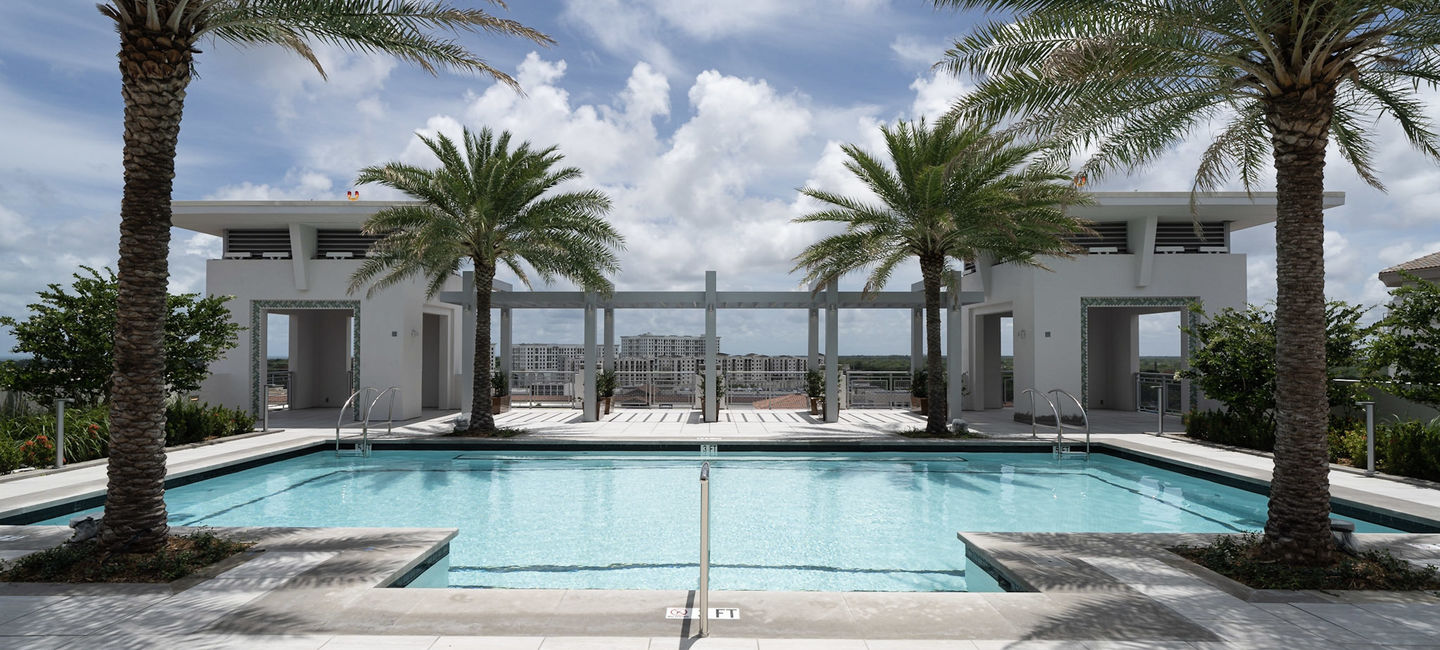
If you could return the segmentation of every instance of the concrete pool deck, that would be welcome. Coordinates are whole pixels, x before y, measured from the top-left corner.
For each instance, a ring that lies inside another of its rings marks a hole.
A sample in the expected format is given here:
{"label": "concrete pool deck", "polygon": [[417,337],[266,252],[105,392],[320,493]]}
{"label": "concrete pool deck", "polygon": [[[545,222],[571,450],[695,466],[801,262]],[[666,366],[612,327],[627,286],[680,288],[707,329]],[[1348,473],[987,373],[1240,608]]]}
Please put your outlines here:
{"label": "concrete pool deck", "polygon": [[[945,648],[1040,647],[1440,647],[1440,598],[1423,594],[1345,594],[1249,592],[1200,572],[1162,549],[1176,540],[1204,536],[959,533],[974,552],[1037,590],[1011,593],[714,592],[711,606],[741,608],[741,620],[713,622],[712,638],[695,641],[693,623],[663,618],[664,608],[689,605],[692,593],[655,591],[384,589],[377,586],[415,563],[451,533],[443,530],[354,529],[248,529],[265,551],[213,578],[179,586],[0,584],[0,647],[186,647],[647,648]],[[828,426],[810,423],[792,435],[776,435],[780,427],[742,417],[730,430],[669,438],[680,443],[782,443],[821,439],[846,444],[949,445],[949,441],[904,439],[884,428],[911,416],[886,410]],[[1268,456],[1143,435],[1141,431],[1097,433],[1094,440],[1113,452],[1138,454],[1183,466],[1222,471],[1244,482],[1269,479]],[[277,454],[300,452],[334,438],[331,429],[302,427],[170,452],[170,476],[195,475]],[[1334,469],[1330,475],[1336,499],[1440,521],[1440,491],[1423,484]],[[0,480],[0,513],[9,516],[75,497],[104,494],[104,465]],[[644,425],[627,420],[577,426],[556,410],[562,425],[532,424],[532,436],[496,441],[502,444],[572,445],[578,442],[649,443],[668,439],[654,428],[608,435],[600,429]],[[64,528],[0,526],[0,559],[53,545],[68,532]],[[1440,534],[1362,537],[1369,543],[1387,543],[1415,562],[1440,563]],[[1029,438],[1029,426],[1008,421],[1008,412],[984,412],[971,419],[976,428],[998,438]],[[451,414],[401,426],[393,437],[422,440],[447,427]],[[534,419],[547,411],[518,410]]]}

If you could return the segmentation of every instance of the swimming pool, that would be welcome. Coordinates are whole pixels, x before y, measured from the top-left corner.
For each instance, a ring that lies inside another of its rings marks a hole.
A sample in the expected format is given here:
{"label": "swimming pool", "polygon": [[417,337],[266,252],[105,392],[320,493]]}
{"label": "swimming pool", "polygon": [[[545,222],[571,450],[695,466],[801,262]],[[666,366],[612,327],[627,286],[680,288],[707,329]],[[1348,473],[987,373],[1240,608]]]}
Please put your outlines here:
{"label": "swimming pool", "polygon": [[[920,591],[995,591],[995,581],[978,568],[968,567],[957,531],[1224,532],[1260,529],[1267,507],[1263,495],[1107,455],[1058,460],[1045,453],[722,453],[711,461],[711,588],[719,590]],[[369,458],[314,453],[170,489],[166,495],[172,525],[251,526],[366,526],[459,528],[447,562],[449,587],[647,589],[692,589],[697,575],[700,458],[696,453],[377,451]],[[1357,520],[1361,533],[1394,530]],[[64,524],[73,514],[40,523]]]}

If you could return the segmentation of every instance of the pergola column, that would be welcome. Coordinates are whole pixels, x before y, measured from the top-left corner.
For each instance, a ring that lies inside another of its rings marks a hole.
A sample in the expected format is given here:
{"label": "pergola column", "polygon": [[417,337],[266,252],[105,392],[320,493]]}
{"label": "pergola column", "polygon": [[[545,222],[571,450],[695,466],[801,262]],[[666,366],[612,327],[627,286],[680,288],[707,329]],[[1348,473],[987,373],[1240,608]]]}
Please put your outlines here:
{"label": "pergola column", "polygon": [[826,360],[825,367],[825,396],[823,421],[827,423],[837,422],[839,405],[838,318],[838,285],[833,280],[825,289],[826,314],[825,323],[826,332],[825,337]]}
{"label": "pergola column", "polygon": [[[512,335],[513,323],[512,310],[508,308],[501,308],[500,313],[500,348],[499,352],[500,364],[500,369],[505,375],[507,381],[513,381],[511,375],[513,363],[512,346]],[[469,338],[473,339],[473,335]]]}
{"label": "pergola column", "polygon": [[815,308],[808,309],[808,345],[807,370],[819,370],[819,310]]}
{"label": "pergola column", "polygon": [[[949,291],[947,295],[946,331],[947,391],[947,421],[961,419],[964,371],[962,355],[963,346],[962,333],[962,325],[963,319],[961,294],[957,291]],[[956,288],[960,286],[961,272],[955,270],[953,281]]]}
{"label": "pergola column", "polygon": [[716,314],[717,306],[716,271],[706,271],[705,308],[705,339],[704,343],[705,355],[705,398],[702,418],[707,422],[718,422],[717,369],[718,346]]}
{"label": "pergola column", "polygon": [[912,375],[925,367],[925,359],[924,342],[925,338],[924,315],[924,309],[911,309],[910,371]]}
{"label": "pergola column", "polygon": [[597,421],[596,408],[598,402],[595,381],[595,376],[598,358],[596,346],[596,307],[593,293],[587,293],[584,309],[584,320],[583,329],[584,361],[581,378],[584,389],[582,421]]}
{"label": "pergola column", "polygon": [[604,371],[610,372],[615,370],[616,360],[616,352],[614,348],[614,308],[604,308],[603,321],[603,333],[604,345],[602,351],[602,365]]}
{"label": "pergola column", "polygon": [[462,289],[459,297],[462,308],[461,331],[461,380],[459,390],[460,408],[462,412],[470,412],[473,402],[474,365],[475,353],[475,336],[477,325],[477,316],[475,302],[474,273],[466,270],[462,275]]}

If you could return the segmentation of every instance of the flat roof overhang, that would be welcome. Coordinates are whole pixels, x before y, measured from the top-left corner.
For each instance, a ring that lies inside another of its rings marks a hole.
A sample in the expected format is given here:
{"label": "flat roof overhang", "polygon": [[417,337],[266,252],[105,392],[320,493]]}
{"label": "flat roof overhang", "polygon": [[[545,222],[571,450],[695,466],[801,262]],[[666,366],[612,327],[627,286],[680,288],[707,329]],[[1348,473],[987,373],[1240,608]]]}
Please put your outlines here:
{"label": "flat roof overhang", "polygon": [[[176,201],[172,203],[172,222],[175,227],[221,237],[226,229],[253,229],[282,228],[295,224],[324,228],[358,229],[369,216],[381,208],[412,203],[408,201],[369,201],[324,200],[320,201]],[[1191,192],[1093,192],[1094,205],[1070,207],[1069,211],[1076,216],[1097,221],[1127,220],[1156,215],[1161,221],[1229,221],[1234,231],[1275,221],[1277,199],[1275,192],[1216,192],[1199,194],[1192,213]],[[1327,209],[1344,205],[1345,192],[1325,192],[1323,206]]]}

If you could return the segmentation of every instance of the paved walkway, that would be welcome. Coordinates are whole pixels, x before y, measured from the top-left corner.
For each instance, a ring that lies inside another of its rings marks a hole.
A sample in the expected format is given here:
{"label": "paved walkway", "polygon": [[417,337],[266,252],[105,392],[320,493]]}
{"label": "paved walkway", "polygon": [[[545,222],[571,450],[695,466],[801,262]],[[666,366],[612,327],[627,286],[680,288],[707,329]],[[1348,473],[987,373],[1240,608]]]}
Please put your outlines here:
{"label": "paved walkway", "polygon": [[[1055,647],[1075,648],[1440,647],[1440,600],[1429,596],[1382,594],[1348,600],[1307,594],[1241,593],[1179,566],[1158,547],[1162,536],[1088,535],[966,535],[965,541],[1017,576],[1030,573],[1035,592],[990,594],[745,592],[714,593],[712,606],[740,606],[743,620],[716,622],[712,639],[693,640],[693,626],[661,617],[661,608],[686,604],[687,592],[628,591],[379,589],[380,583],[417,560],[439,532],[420,532],[429,542],[406,543],[408,531],[341,529],[304,544],[271,540],[263,553],[206,580],[159,586],[0,585],[0,647],[533,648],[837,648],[841,649]],[[935,444],[899,437],[894,431],[923,426],[923,420],[902,411],[846,411],[840,423],[820,424],[799,413],[731,410],[716,424],[699,423],[686,411],[618,411],[602,423],[578,424],[575,410],[517,409],[501,416],[500,425],[524,427],[540,441],[757,441],[823,440]],[[1155,415],[1097,412],[1092,426],[1095,443],[1171,462],[1230,473],[1239,480],[1265,481],[1271,468],[1268,456],[1153,436]],[[303,411],[271,418],[287,430],[170,451],[170,475],[182,477],[334,440],[322,414]],[[96,463],[65,470],[0,479],[0,514],[12,515],[77,497],[103,495],[104,465]],[[1440,520],[1440,489],[1336,468],[1330,478],[1337,499]],[[57,543],[65,528],[0,527],[0,559]],[[1030,438],[1030,426],[1014,422],[1009,410],[966,414],[974,428],[993,438]],[[392,437],[426,437],[451,428],[455,413],[436,413],[430,418],[400,424]],[[1411,560],[1440,562],[1440,535],[1385,539],[1409,547]]]}

